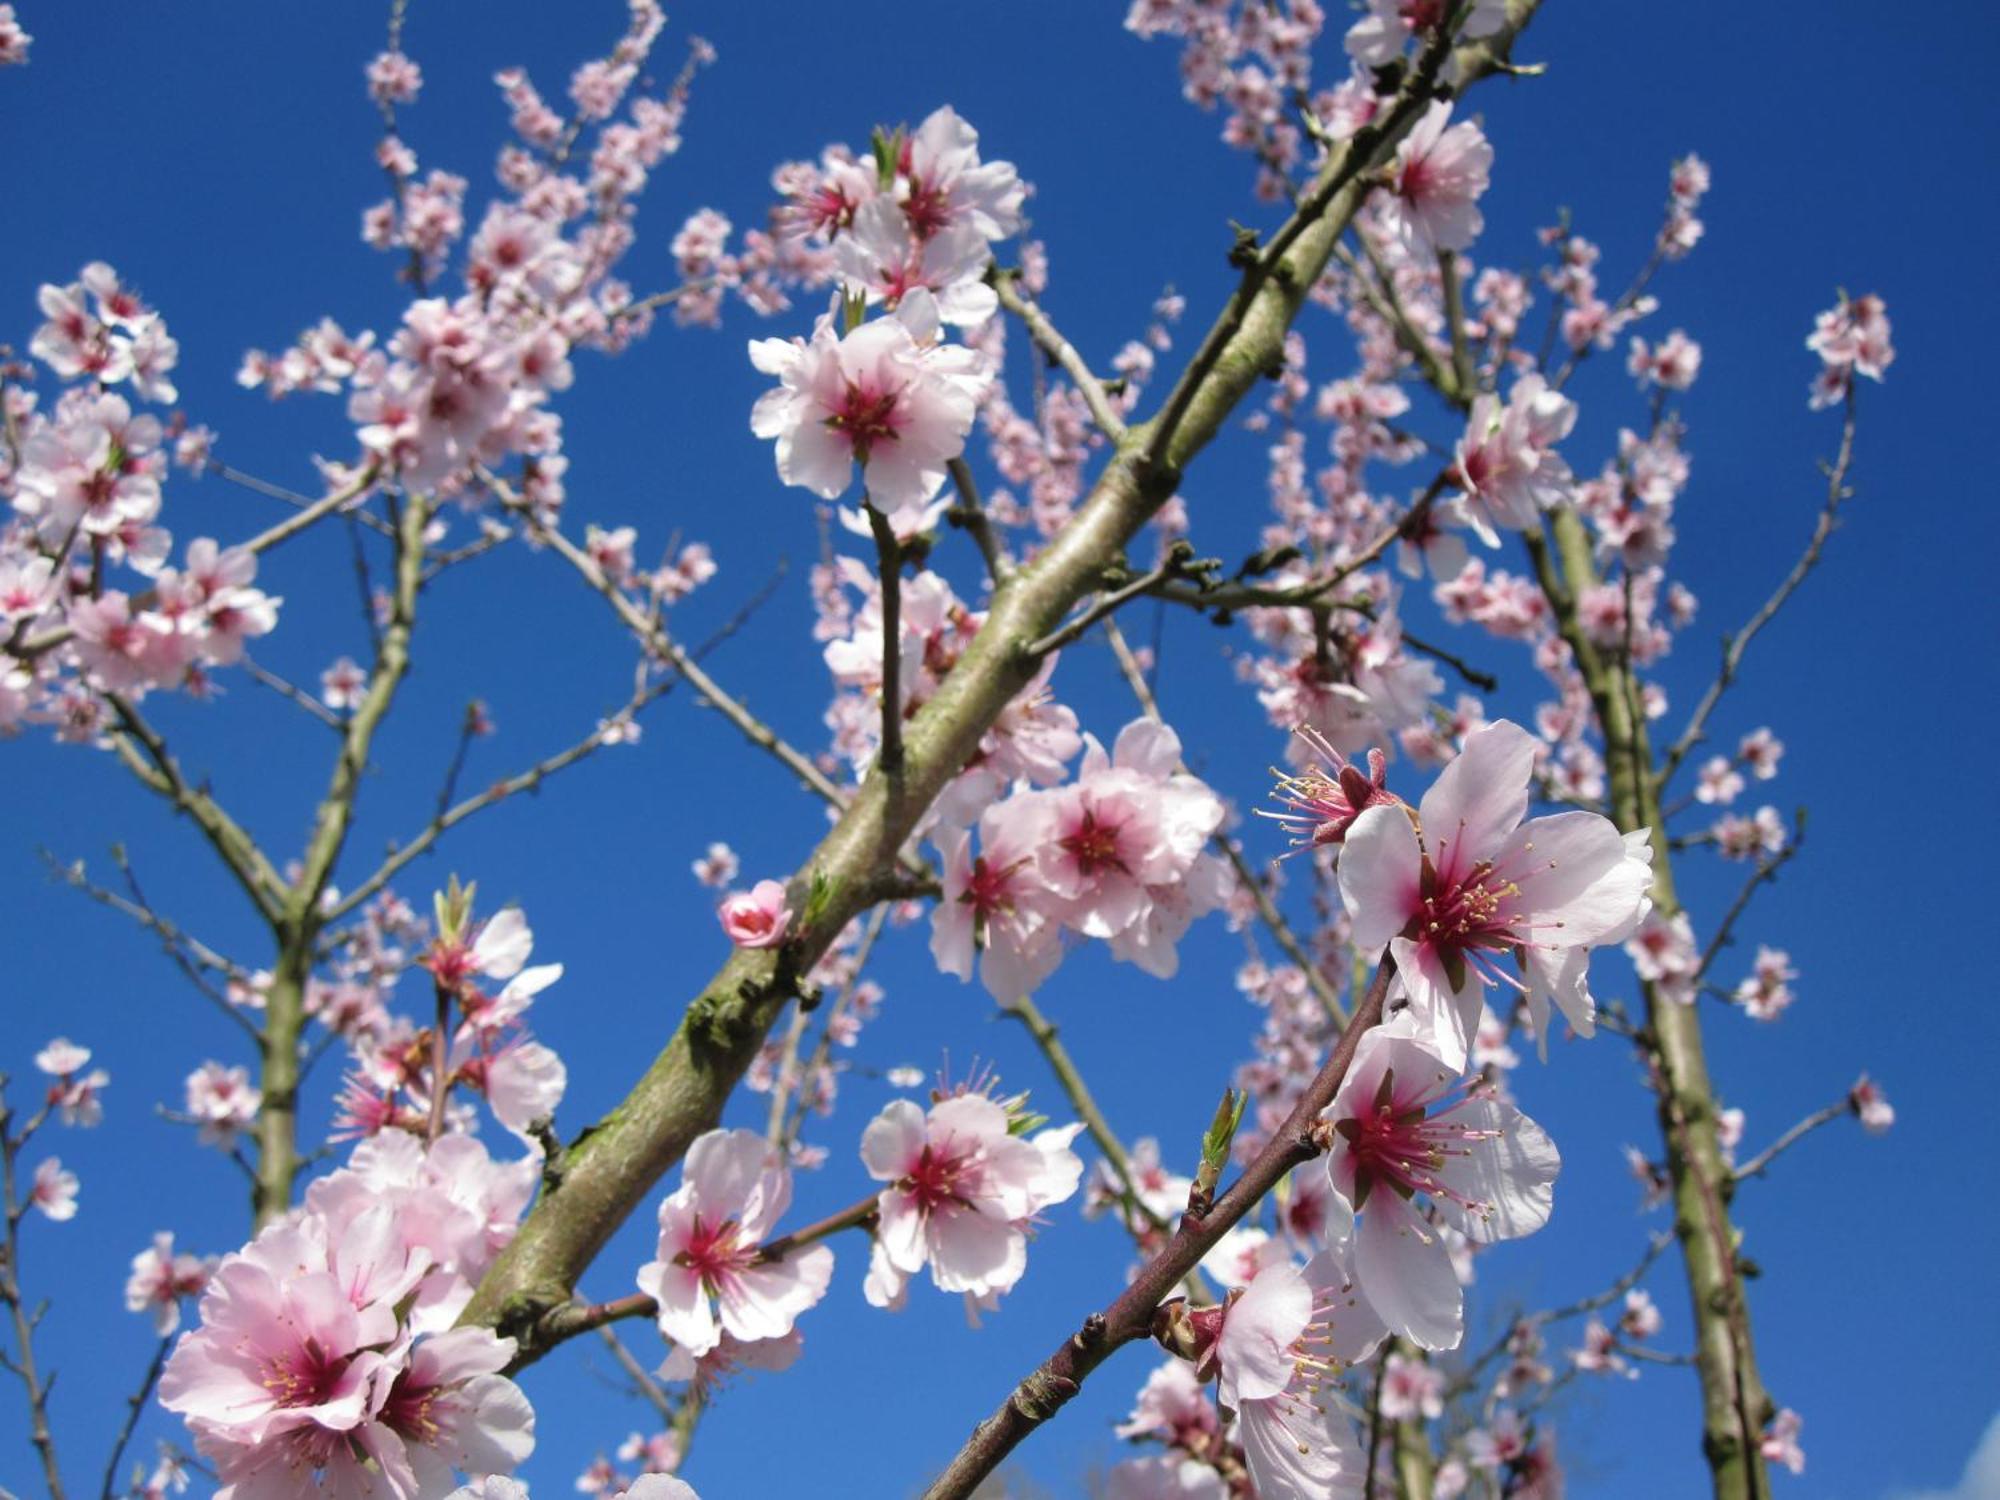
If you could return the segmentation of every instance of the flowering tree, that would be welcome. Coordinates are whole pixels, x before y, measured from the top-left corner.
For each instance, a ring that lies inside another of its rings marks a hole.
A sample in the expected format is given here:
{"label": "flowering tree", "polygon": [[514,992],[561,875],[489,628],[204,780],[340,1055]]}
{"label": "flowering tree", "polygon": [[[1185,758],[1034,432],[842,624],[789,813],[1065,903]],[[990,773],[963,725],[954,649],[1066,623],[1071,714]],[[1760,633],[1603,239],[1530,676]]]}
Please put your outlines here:
{"label": "flowering tree", "polygon": [[[704,1415],[796,1363],[823,1302],[856,1294],[884,1317],[935,1294],[1049,1325],[1046,1360],[990,1373],[994,1405],[923,1493],[971,1496],[1090,1381],[1136,1385],[1123,1459],[1090,1484],[1106,1497],[1557,1495],[1555,1416],[1573,1381],[1689,1365],[1715,1494],[1755,1498],[1802,1465],[1801,1419],[1763,1379],[1736,1192],[1809,1131],[1848,1115],[1879,1132],[1894,1115],[1866,1076],[1754,1153],[1709,1079],[1703,1027],[1781,1018],[1798,976],[1784,951],[1731,952],[1754,896],[1796,853],[1804,825],[1738,801],[1778,773],[1784,746],[1728,700],[1746,651],[1815,567],[1850,491],[1860,401],[1894,358],[1882,302],[1841,293],[1808,337],[1832,448],[1817,525],[1690,709],[1668,704],[1653,669],[1697,616],[1673,553],[1690,460],[1675,401],[1700,374],[1700,344],[1661,323],[1654,282],[1701,241],[1705,164],[1674,161],[1652,251],[1615,293],[1575,226],[1547,230],[1530,273],[1478,258],[1496,155],[1477,114],[1481,92],[1522,78],[1535,0],[1372,0],[1344,31],[1308,0],[1137,0],[1126,29],[1178,49],[1186,93],[1245,155],[1267,218],[1226,247],[1235,285],[1212,311],[1164,291],[1140,336],[1097,361],[1060,332],[1024,170],[951,107],[778,167],[759,229],[701,209],[648,258],[636,204],[681,141],[707,44],[674,63],[654,0],[551,102],[520,67],[497,76],[508,119],[491,189],[421,159],[407,123],[426,82],[398,0],[365,78],[387,193],[361,219],[400,288],[378,325],[352,332],[305,304],[294,343],[243,357],[241,384],[321,409],[320,493],[300,495],[236,470],[178,387],[169,318],[108,263],[52,269],[22,351],[0,365],[0,729],[59,740],[156,796],[199,836],[187,866],[234,884],[264,945],[239,955],[197,939],[116,852],[116,878],[56,861],[77,891],[144,927],[217,1016],[171,1112],[248,1179],[243,1220],[165,1227],[133,1260],[126,1301],[160,1339],[103,1462],[103,1495],[514,1497],[528,1456],[564,1446],[584,1491],[659,1500],[736,1492],[698,1453]],[[716,912],[714,974],[657,1017],[616,1106],[588,1125],[564,1108],[570,1072],[530,1022],[563,974],[495,884],[535,886],[523,869],[439,880],[428,857],[465,825],[639,735],[642,714],[670,691],[702,703],[811,796],[793,869],[758,869],[676,824]],[[824,543],[809,580],[826,741],[795,745],[706,664],[719,641],[762,628],[756,598],[706,641],[674,614],[728,562],[681,533],[699,514],[623,517],[567,489],[564,410],[638,341],[755,320],[746,358],[765,382],[742,439],[770,446],[772,513],[816,513]],[[490,715],[465,709],[433,810],[377,857],[352,835],[444,588],[507,548],[535,551],[603,606],[602,651],[630,658],[630,696],[564,748],[470,790],[465,770]],[[1632,1167],[1673,1227],[1646,1240],[1607,1231],[1603,1282],[1566,1304],[1475,1318],[1467,1294],[1487,1250],[1550,1222],[1566,1148],[1532,1119],[1540,1057],[1603,1031],[1635,1057],[1660,1127]],[[63,1328],[34,1288],[83,1191],[51,1142],[103,1121],[118,1035],[80,1012],[53,1038],[15,1028],[11,1106],[0,1102],[11,1370],[48,1493],[79,1492],[48,1417]],[[1183,947],[1231,934],[1258,1024],[1229,1057],[1188,1055],[1170,1089],[1222,1099],[1199,1140],[1112,1126],[1054,1020],[1079,1003],[1062,970],[1095,948],[1171,1005]],[[1046,1079],[881,1065],[879,1109],[837,1108],[883,995],[869,962],[924,924],[939,989],[976,986],[1034,1042]],[[1232,631],[1242,716],[1262,718],[1278,771],[1266,822],[1234,815],[1251,788],[1160,712],[1162,655],[1125,632],[1138,609],[1199,615]],[[321,794],[276,844],[189,762],[241,682],[278,694],[330,739]],[[303,537],[343,542],[366,599],[366,647],[295,683],[257,661],[304,594],[351,591],[350,569],[285,570]],[[533,1399],[587,1335],[656,1412],[655,1430],[593,1460],[602,1433],[538,1430]],[[1204,452],[1232,427],[1261,434],[1269,513],[1248,556],[1208,555]],[[1132,1264],[1092,1312],[1006,1305],[1036,1261],[1087,1235],[1122,1237]],[[172,498],[204,474],[288,507],[240,536],[187,535]],[[1631,383],[1610,453],[1578,451],[1573,377],[1617,349]],[[1676,875],[1714,859],[1742,868],[1741,893],[1716,911],[1683,908]],[[850,1202],[818,1219],[791,1210],[807,1173]],[[0,4],[0,63],[29,61],[24,22]],[[1509,658],[1536,686],[1506,703],[1487,667]],[[647,1225],[647,1259],[606,1250],[631,1220]],[[1066,663],[1093,652],[1116,665],[1111,690]],[[673,532],[651,565],[630,519]],[[1459,638],[1406,630],[1426,610]]]}

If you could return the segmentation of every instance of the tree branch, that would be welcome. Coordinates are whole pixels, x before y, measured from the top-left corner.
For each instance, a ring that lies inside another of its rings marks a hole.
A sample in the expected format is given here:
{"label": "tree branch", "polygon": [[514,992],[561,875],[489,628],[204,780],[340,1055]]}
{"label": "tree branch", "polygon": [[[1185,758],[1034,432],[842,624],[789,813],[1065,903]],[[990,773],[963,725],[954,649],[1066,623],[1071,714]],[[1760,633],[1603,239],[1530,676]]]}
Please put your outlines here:
{"label": "tree branch", "polygon": [[1102,1312],[1091,1315],[1076,1334],[1067,1339],[980,1424],[942,1475],[924,1493],[924,1500],[965,1500],[1018,1444],[1058,1412],[1080,1388],[1083,1381],[1119,1347],[1149,1336],[1158,1305],[1230,1228],[1246,1216],[1289,1171],[1318,1154],[1310,1128],[1334,1098],[1364,1033],[1379,1021],[1395,966],[1385,955],[1350,1027],[1284,1122],[1207,1215],[1184,1214],[1172,1239]]}

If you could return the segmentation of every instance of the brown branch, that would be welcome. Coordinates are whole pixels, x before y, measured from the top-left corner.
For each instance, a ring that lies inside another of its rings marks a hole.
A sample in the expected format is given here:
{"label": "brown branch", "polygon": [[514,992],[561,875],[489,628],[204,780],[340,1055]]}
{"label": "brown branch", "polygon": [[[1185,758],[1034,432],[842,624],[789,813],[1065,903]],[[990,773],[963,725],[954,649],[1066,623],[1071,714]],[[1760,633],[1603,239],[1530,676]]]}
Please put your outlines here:
{"label": "brown branch", "polygon": [[1810,1133],[1833,1120],[1854,1112],[1850,1097],[1844,1094],[1839,1100],[1808,1115],[1788,1129],[1768,1147],[1734,1170],[1731,1175],[1733,1182],[1739,1183],[1764,1174],[1779,1155]]}
{"label": "brown branch", "polygon": [[996,585],[1004,581],[1011,569],[1004,546],[999,539],[985,510],[977,483],[966,461],[961,457],[950,460],[948,469],[960,502],[946,511],[946,519],[969,533],[980,552],[990,579]]}
{"label": "brown branch", "polygon": [[289,891],[285,881],[247,832],[225,811],[209,792],[191,786],[158,732],[145,720],[132,702],[114,693],[105,696],[120,724],[110,732],[114,748],[123,764],[146,785],[192,819],[263,916],[275,922],[281,914]]}
{"label": "brown branch", "polygon": [[900,685],[901,656],[900,581],[903,550],[890,522],[864,495],[863,508],[868,517],[877,549],[880,605],[883,637],[881,672],[881,726],[877,765],[892,781],[899,780],[904,766],[902,732],[904,715]]}
{"label": "brown branch", "polygon": [[1118,1348],[1148,1336],[1159,1304],[1231,1227],[1244,1218],[1289,1171],[1319,1154],[1310,1128],[1331,1102],[1347,1072],[1363,1034],[1379,1021],[1393,971],[1393,962],[1385,957],[1351,1025],[1278,1130],[1205,1216],[1184,1215],[1172,1239],[1104,1310],[1089,1317],[980,1424],[945,1471],[924,1493],[924,1500],[965,1500],[1009,1453],[1076,1394],[1084,1380]]}
{"label": "brown branch", "polygon": [[138,1389],[127,1398],[127,1409],[110,1450],[101,1487],[100,1500],[112,1500],[117,1491],[117,1470],[141,1414],[145,1408],[175,1342],[174,1335],[170,1334],[161,1339],[152,1356]]}
{"label": "brown branch", "polygon": [[32,1339],[42,1311],[28,1311],[20,1284],[19,1225],[27,1210],[18,1193],[17,1160],[21,1150],[46,1116],[46,1109],[31,1117],[17,1134],[13,1132],[13,1114],[4,1094],[6,1076],[0,1073],[0,1216],[4,1217],[4,1260],[0,1260],[0,1300],[8,1304],[17,1343],[13,1356],[0,1359],[23,1383],[29,1408],[29,1439],[38,1453],[51,1500],[65,1500],[58,1457],[48,1413],[48,1400],[55,1377],[41,1378]]}

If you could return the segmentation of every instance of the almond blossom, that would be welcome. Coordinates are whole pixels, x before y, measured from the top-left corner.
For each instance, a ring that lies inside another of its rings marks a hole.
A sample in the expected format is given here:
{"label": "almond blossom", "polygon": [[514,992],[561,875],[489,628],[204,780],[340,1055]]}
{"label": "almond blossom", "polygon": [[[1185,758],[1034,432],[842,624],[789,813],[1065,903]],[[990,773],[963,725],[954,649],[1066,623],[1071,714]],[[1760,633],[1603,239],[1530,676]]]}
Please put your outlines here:
{"label": "almond blossom", "polygon": [[[1595,1005],[1587,985],[1587,948],[1624,939],[1644,916],[1650,879],[1650,847],[1641,835],[1628,840],[1606,819],[1589,812],[1561,813],[1524,822],[1536,744],[1524,730],[1504,719],[1478,729],[1424,797],[1413,818],[1406,807],[1372,807],[1362,813],[1347,834],[1338,877],[1357,947],[1370,954],[1391,953],[1418,1027],[1431,1038],[1446,1069],[1463,1069],[1488,988],[1502,984],[1523,993],[1538,1038],[1544,1037],[1550,1000],[1584,1036],[1594,1029]],[[1509,957],[1520,966],[1519,979],[1499,966]]]}
{"label": "almond blossom", "polygon": [[1271,1267],[1220,1305],[1190,1310],[1177,1301],[1162,1310],[1160,1341],[1193,1363],[1197,1378],[1216,1380],[1221,1404],[1236,1413],[1236,1431],[1258,1500],[1359,1500],[1365,1475],[1364,1453],[1348,1418],[1323,1392],[1351,1364],[1369,1357],[1385,1333],[1360,1297],[1340,1246],[1300,1268],[1291,1264]]}
{"label": "almond blossom", "polygon": [[784,884],[774,880],[762,880],[748,892],[733,892],[725,898],[717,911],[724,931],[738,947],[756,949],[775,947],[786,939],[793,914],[787,902]]}
{"label": "almond blossom", "polygon": [[1390,177],[1385,215],[1410,244],[1449,252],[1469,247],[1484,225],[1476,203],[1487,187],[1494,154],[1478,124],[1467,121],[1451,126],[1452,103],[1435,100],[1399,144]]}
{"label": "almond blossom", "polygon": [[52,1221],[65,1221],[74,1217],[77,1211],[78,1177],[63,1168],[58,1158],[48,1157],[39,1162],[32,1177],[26,1202]]}
{"label": "almond blossom", "polygon": [[963,451],[979,397],[990,378],[979,356],[968,348],[936,343],[938,306],[928,291],[919,287],[903,297],[894,315],[869,321],[841,336],[829,317],[821,320],[810,341],[769,339],[750,342],[752,365],[782,384],[758,399],[750,422],[756,436],[774,439],[779,478],[830,500],[846,493],[858,462],[870,503],[885,515],[923,507],[945,483],[948,462]]}
{"label": "almond blossom", "polygon": [[201,1327],[181,1337],[159,1378],[160,1403],[184,1417],[224,1485],[221,1494],[249,1497],[277,1486],[359,1493],[371,1483],[396,1500],[431,1500],[451,1492],[455,1468],[485,1474],[510,1472],[533,1448],[533,1412],[515,1384],[498,1373],[514,1353],[513,1341],[473,1327],[413,1338],[403,1312],[432,1268],[432,1255],[409,1241],[409,1218],[373,1202],[339,1225],[312,1208],[268,1227],[244,1250],[223,1259],[201,1297]]}
{"label": "almond blossom", "polygon": [[790,1333],[797,1317],[818,1303],[825,1294],[833,1269],[833,1252],[821,1244],[767,1258],[762,1247],[791,1199],[789,1170],[758,1131],[711,1130],[695,1140],[685,1157],[681,1188],[660,1203],[656,1258],[639,1268],[637,1285],[657,1301],[660,1333],[698,1358],[714,1349],[726,1334],[744,1341],[775,1339]]}
{"label": "almond blossom", "polygon": [[128,1311],[146,1314],[161,1337],[171,1335],[180,1325],[182,1299],[202,1295],[217,1265],[216,1258],[175,1252],[172,1232],[156,1232],[151,1245],[133,1258],[123,1296]]}
{"label": "almond blossom", "polygon": [[1452,478],[1465,491],[1462,513],[1468,525],[1489,546],[1498,546],[1497,528],[1523,530],[1539,524],[1539,514],[1567,498],[1573,475],[1554,448],[1574,428],[1576,405],[1549,387],[1540,375],[1530,373],[1516,381],[1503,408],[1495,394],[1483,393],[1474,399],[1464,435],[1457,446]]}
{"label": "almond blossom", "polygon": [[908,1280],[927,1265],[939,1290],[985,1299],[1010,1290],[1026,1270],[1028,1223],[1044,1209],[1072,1197],[1081,1179],[1082,1163],[1067,1147],[1081,1125],[1024,1139],[1015,1133],[1009,1110],[983,1093],[966,1092],[939,1100],[927,1113],[907,1099],[892,1100],[864,1131],[860,1152],[871,1177],[888,1184],[879,1195],[876,1237],[865,1293],[871,1305],[894,1308],[901,1303]]}
{"label": "almond blossom", "polygon": [[991,241],[1010,237],[1021,228],[1021,209],[1027,191],[1012,163],[979,161],[977,131],[947,105],[931,113],[902,145],[897,188],[900,205],[918,236],[927,238],[959,225],[967,225]]}
{"label": "almond blossom", "polygon": [[1547,1221],[1560,1160],[1554,1146],[1538,1126],[1478,1079],[1466,1081],[1401,1020],[1377,1027],[1364,1036],[1341,1088],[1323,1117],[1330,1128],[1327,1170],[1340,1210],[1329,1233],[1343,1238],[1341,1219],[1359,1215],[1354,1257],[1365,1296],[1389,1328],[1428,1350],[1455,1349],[1462,1334],[1462,1295],[1450,1256],[1424,1204],[1446,1225],[1481,1243],[1526,1235]]}

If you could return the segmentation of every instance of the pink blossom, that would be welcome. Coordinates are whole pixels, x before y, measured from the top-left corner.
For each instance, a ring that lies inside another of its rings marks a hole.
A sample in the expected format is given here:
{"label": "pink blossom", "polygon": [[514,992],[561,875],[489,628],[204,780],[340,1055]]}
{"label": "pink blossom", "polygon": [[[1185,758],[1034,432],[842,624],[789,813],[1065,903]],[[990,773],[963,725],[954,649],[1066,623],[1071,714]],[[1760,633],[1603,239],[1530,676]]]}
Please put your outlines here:
{"label": "pink blossom", "polygon": [[903,145],[896,190],[903,210],[916,233],[925,239],[958,225],[968,225],[989,240],[1005,239],[1021,228],[1021,210],[1026,191],[1012,163],[979,161],[977,131],[946,105],[929,115]]}
{"label": "pink blossom", "polygon": [[1576,405],[1547,386],[1541,376],[1532,373],[1517,379],[1503,408],[1492,393],[1475,397],[1464,434],[1457,447],[1452,479],[1464,490],[1463,514],[1468,525],[1490,546],[1498,545],[1497,528],[1524,530],[1539,523],[1539,513],[1567,499],[1574,476],[1554,448],[1573,429]]}
{"label": "pink blossom", "polygon": [[1855,372],[1880,382],[1895,355],[1889,322],[1882,299],[1872,294],[1849,300],[1845,295],[1836,307],[1819,314],[1806,344],[1822,359],[1822,372],[1815,382],[1810,405],[1816,409],[1836,403],[1845,397]]}
{"label": "pink blossom", "polygon": [[[1325,1118],[1332,1130],[1327,1169],[1341,1218],[1360,1217],[1354,1248],[1364,1293],[1387,1326],[1428,1350],[1456,1348],[1462,1333],[1462,1297],[1447,1249],[1419,1200],[1426,1200],[1440,1222],[1481,1243],[1528,1235],[1546,1223],[1561,1159],[1540,1128],[1479,1079],[1463,1080],[1402,1020],[1370,1030]],[[1344,1226],[1336,1219],[1329,1234],[1341,1239]]]}
{"label": "pink blossom", "polygon": [[824,1297],[833,1269],[833,1251],[820,1244],[767,1260],[760,1249],[791,1200],[790,1175],[782,1160],[755,1130],[712,1130],[697,1139],[686,1154],[681,1188],[661,1202],[656,1258],[639,1269],[637,1285],[658,1302],[657,1322],[663,1335],[697,1357],[711,1352],[726,1333],[746,1342],[778,1338],[790,1333],[796,1319]]}
{"label": "pink blossom", "polygon": [[216,1266],[215,1258],[175,1252],[173,1234],[163,1231],[155,1234],[151,1245],[132,1259],[130,1276],[123,1291],[128,1311],[147,1314],[161,1337],[169,1336],[180,1326],[182,1298],[202,1295]]}
{"label": "pink blossom", "polygon": [[[1411,36],[1428,37],[1445,19],[1451,7],[1442,0],[1367,0],[1367,14],[1347,31],[1344,42],[1347,53],[1358,63],[1369,68],[1380,68],[1400,58]],[[1457,29],[1464,38],[1475,39],[1493,35],[1506,23],[1505,0],[1476,0]]]}
{"label": "pink blossom", "polygon": [[830,500],[849,489],[853,463],[859,463],[870,502],[886,515],[925,505],[945,483],[948,462],[962,452],[974,418],[976,401],[990,379],[979,356],[967,348],[933,343],[937,309],[926,291],[905,296],[894,315],[870,321],[841,336],[823,319],[810,340],[752,340],[750,357],[757,370],[780,379],[781,387],[760,397],[751,415],[754,434],[774,440],[780,478]]}
{"label": "pink blossom", "polygon": [[1293,834],[1292,845],[1295,850],[1340,845],[1359,814],[1370,806],[1394,804],[1400,800],[1386,789],[1386,758],[1378,748],[1368,751],[1366,774],[1350,763],[1316,730],[1307,725],[1296,732],[1321,764],[1309,766],[1301,775],[1281,775],[1271,795],[1293,811],[1285,813],[1259,812],[1282,823]]}
{"label": "pink blossom", "polygon": [[714,888],[726,887],[736,876],[740,868],[739,858],[727,843],[715,842],[710,844],[702,857],[693,862],[692,869],[697,879],[702,885]]}
{"label": "pink blossom", "polygon": [[762,880],[748,892],[734,892],[725,898],[717,912],[724,931],[738,947],[757,949],[775,947],[785,941],[793,913],[787,902],[784,884],[774,880]]}
{"label": "pink blossom", "polygon": [[350,658],[344,656],[339,658],[320,674],[321,700],[327,707],[336,711],[347,711],[359,706],[368,684],[368,677],[365,671]]}
{"label": "pink blossom", "polygon": [[1187,1456],[1169,1453],[1125,1460],[1114,1466],[1105,1476],[1101,1500],[1229,1500],[1229,1485],[1214,1467]]}
{"label": "pink blossom", "polygon": [[1393,1421],[1417,1420],[1436,1421],[1443,1413],[1444,1377],[1439,1369],[1427,1361],[1407,1357],[1393,1350],[1385,1358],[1381,1387],[1380,1406],[1383,1419]]}
{"label": "pink blossom", "polygon": [[1850,1091],[1849,1102],[1865,1130],[1873,1134],[1883,1134],[1894,1125],[1895,1112],[1879,1085],[1863,1073]]}
{"label": "pink blossom", "polygon": [[[1450,1071],[1464,1067],[1487,989],[1503,984],[1524,994],[1537,1037],[1545,1039],[1550,999],[1584,1036],[1593,1032],[1595,1006],[1587,985],[1587,948],[1624,939],[1646,913],[1651,851],[1642,834],[1628,841],[1608,820],[1589,812],[1564,813],[1523,822],[1536,753],[1533,737],[1507,720],[1477,729],[1423,799],[1414,820],[1405,806],[1365,810],[1347,835],[1338,880],[1360,950],[1391,953],[1413,1013]],[[1519,979],[1498,966],[1511,956],[1524,971]]]}
{"label": "pink blossom", "polygon": [[1804,1419],[1796,1412],[1788,1407],[1779,1411],[1760,1439],[1759,1450],[1761,1457],[1769,1462],[1782,1464],[1790,1473],[1797,1475],[1803,1473],[1806,1465],[1805,1455],[1799,1441]]}
{"label": "pink blossom", "polygon": [[1390,182],[1386,216],[1411,245],[1448,251],[1467,249],[1483,228],[1483,218],[1475,204],[1487,189],[1494,151],[1475,122],[1449,125],[1453,107],[1448,101],[1432,102],[1398,147]]}
{"label": "pink blossom", "polygon": [[1220,1305],[1191,1311],[1179,1306],[1169,1335],[1178,1351],[1193,1360],[1197,1378],[1217,1380],[1219,1402],[1237,1413],[1237,1433],[1258,1500],[1352,1500],[1361,1495],[1365,1457],[1347,1416],[1323,1395],[1322,1387],[1337,1379],[1345,1366],[1366,1358],[1385,1334],[1360,1297],[1341,1252],[1327,1251],[1305,1267],[1273,1266]]}
{"label": "pink blossom", "polygon": [[18,23],[13,4],[0,4],[0,65],[26,65],[30,45],[33,39]]}
{"label": "pink blossom", "polygon": [[386,51],[377,55],[366,68],[369,96],[379,103],[410,104],[415,102],[423,81],[421,70],[415,61],[398,51]]}
{"label": "pink blossom", "polygon": [[53,1221],[66,1221],[76,1215],[79,1180],[75,1174],[63,1169],[58,1158],[48,1157],[39,1162],[33,1174],[27,1198],[27,1203]]}
{"label": "pink blossom", "polygon": [[247,1069],[241,1066],[227,1067],[211,1060],[187,1076],[185,1087],[187,1116],[200,1126],[200,1142],[226,1150],[232,1147],[238,1133],[254,1122],[262,1102],[261,1092],[250,1084]]}
{"label": "pink blossom", "polygon": [[892,1100],[864,1131],[860,1154],[871,1176],[887,1185],[879,1195],[876,1240],[865,1292],[873,1306],[899,1306],[907,1280],[927,1265],[939,1290],[986,1298],[1010,1290],[1026,1269],[1027,1224],[1043,1209],[1073,1196],[1081,1177],[1081,1162],[1066,1147],[1075,1130],[1045,1132],[1033,1142],[1013,1134],[1008,1110],[982,1093],[965,1093],[943,1099],[926,1112],[907,1099]]}

